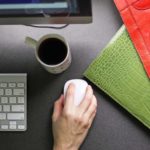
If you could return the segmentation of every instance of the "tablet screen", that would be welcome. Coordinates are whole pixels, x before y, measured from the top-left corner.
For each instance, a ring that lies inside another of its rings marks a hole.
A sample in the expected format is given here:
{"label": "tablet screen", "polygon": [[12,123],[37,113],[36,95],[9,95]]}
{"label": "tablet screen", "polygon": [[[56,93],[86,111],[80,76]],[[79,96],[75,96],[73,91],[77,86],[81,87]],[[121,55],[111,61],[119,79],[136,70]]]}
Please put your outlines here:
{"label": "tablet screen", "polygon": [[12,4],[25,3],[30,3],[39,2],[41,0],[12,0],[14,1],[10,0],[0,0],[0,3],[3,4]]}
{"label": "tablet screen", "polygon": [[39,24],[60,23],[58,24],[63,23],[61,24],[68,23],[91,23],[92,21],[92,5],[91,0],[0,0],[0,24]]}
{"label": "tablet screen", "polygon": [[[66,13],[71,10],[72,12],[76,12],[77,10],[77,3],[74,2],[77,0],[0,0],[0,15],[3,14],[11,14],[11,15],[20,13],[21,14],[45,14],[43,13],[50,14],[62,14]],[[71,1],[71,3],[70,4],[67,2]],[[71,9],[68,8],[70,7]]]}

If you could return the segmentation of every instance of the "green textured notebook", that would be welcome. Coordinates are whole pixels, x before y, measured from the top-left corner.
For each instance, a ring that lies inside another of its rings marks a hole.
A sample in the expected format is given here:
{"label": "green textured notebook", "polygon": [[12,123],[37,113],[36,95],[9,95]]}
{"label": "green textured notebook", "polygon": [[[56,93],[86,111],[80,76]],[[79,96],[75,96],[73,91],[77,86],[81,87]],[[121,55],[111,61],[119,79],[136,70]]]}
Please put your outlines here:
{"label": "green textured notebook", "polygon": [[106,93],[110,96],[118,103],[149,128],[150,128],[150,81],[147,76],[137,53],[124,26],[121,27],[121,28],[115,36],[107,46],[97,58],[96,58],[85,72],[84,75],[86,77]]}

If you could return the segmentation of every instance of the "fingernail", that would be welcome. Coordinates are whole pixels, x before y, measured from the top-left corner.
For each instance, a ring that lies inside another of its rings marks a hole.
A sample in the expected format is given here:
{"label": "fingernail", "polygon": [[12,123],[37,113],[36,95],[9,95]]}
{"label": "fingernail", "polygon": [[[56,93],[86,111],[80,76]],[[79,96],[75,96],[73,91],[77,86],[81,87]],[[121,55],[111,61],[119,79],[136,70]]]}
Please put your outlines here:
{"label": "fingernail", "polygon": [[91,88],[91,86],[89,85],[86,87]]}
{"label": "fingernail", "polygon": [[70,82],[69,86],[73,86],[75,84],[71,83]]}
{"label": "fingernail", "polygon": [[62,98],[63,94],[61,94],[59,98],[60,100]]}
{"label": "fingernail", "polygon": [[92,86],[90,85],[89,86],[92,90]]}

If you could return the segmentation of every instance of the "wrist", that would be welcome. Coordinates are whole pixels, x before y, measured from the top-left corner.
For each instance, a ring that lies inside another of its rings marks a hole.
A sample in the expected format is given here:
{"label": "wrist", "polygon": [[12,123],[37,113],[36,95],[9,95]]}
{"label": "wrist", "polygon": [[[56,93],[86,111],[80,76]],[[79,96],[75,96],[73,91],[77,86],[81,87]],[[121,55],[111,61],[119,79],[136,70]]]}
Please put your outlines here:
{"label": "wrist", "polygon": [[73,147],[69,147],[65,145],[62,146],[54,145],[53,150],[78,150],[78,148]]}

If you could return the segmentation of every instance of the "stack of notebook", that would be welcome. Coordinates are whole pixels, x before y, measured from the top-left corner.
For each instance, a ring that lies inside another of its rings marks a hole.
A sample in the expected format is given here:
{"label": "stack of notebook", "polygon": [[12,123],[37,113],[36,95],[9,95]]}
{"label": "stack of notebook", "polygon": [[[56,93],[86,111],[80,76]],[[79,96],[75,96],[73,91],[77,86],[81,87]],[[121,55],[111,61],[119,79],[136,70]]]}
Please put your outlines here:
{"label": "stack of notebook", "polygon": [[89,67],[85,72],[84,75],[97,86],[101,89],[111,97],[124,108],[149,128],[150,128],[150,82],[147,76],[140,59],[138,55],[124,26],[122,26],[120,30],[118,32],[110,42],[92,63]]}

